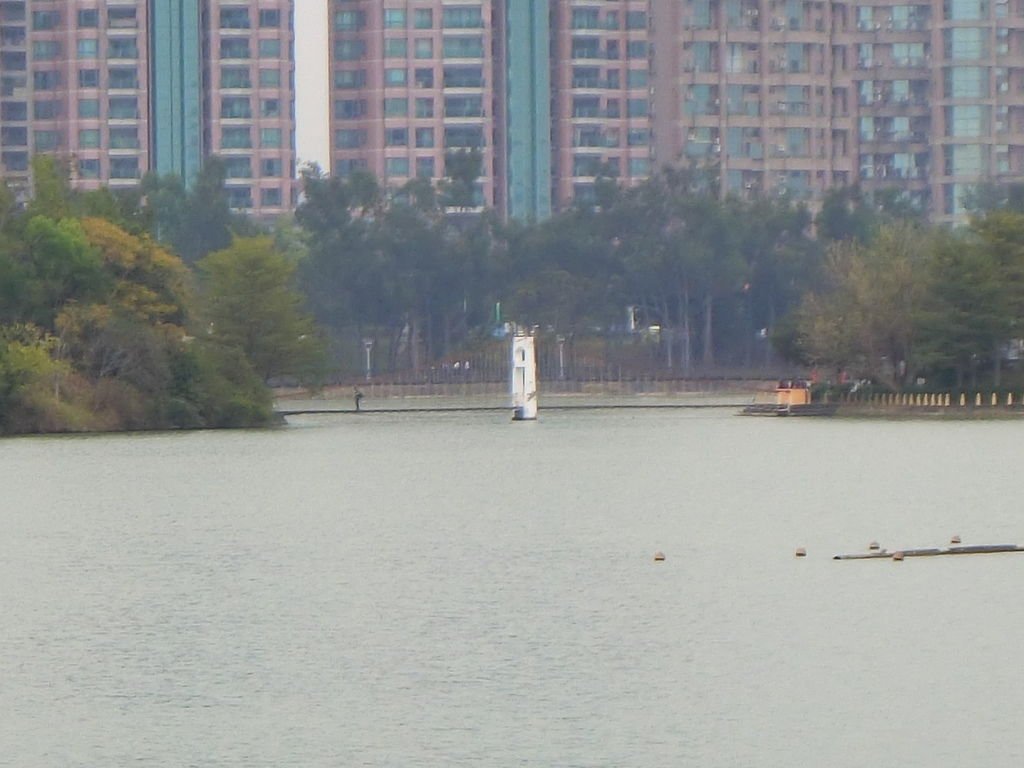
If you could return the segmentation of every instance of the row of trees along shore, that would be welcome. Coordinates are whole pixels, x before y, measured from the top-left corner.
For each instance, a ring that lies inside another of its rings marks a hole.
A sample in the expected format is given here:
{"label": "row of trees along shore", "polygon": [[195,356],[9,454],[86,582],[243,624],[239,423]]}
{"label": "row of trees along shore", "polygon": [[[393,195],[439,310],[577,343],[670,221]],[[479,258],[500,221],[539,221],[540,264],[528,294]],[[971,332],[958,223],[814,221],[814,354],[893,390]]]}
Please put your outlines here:
{"label": "row of trees along shore", "polygon": [[147,176],[136,191],[72,191],[62,162],[45,156],[34,159],[34,197],[24,205],[0,188],[0,432],[247,426],[269,423],[272,384],[337,382],[364,376],[364,348],[372,343],[374,377],[420,381],[447,374],[503,376],[506,343],[495,332],[506,323],[538,329],[546,374],[551,377],[556,337],[558,374],[577,376],[693,377],[773,375],[817,368],[822,378],[866,379],[882,390],[904,390],[925,379],[930,389],[1018,383],[1007,353],[1024,333],[1024,188],[980,186],[971,197],[971,225],[955,230],[932,226],[894,195],[867,200],[851,187],[832,191],[815,217],[803,203],[784,196],[749,200],[718,196],[715,169],[666,169],[638,187],[621,188],[612,177],[598,178],[593,199],[542,222],[504,222],[493,212],[475,207],[480,155],[460,152],[448,160],[449,177],[435,186],[422,178],[388,190],[367,174],[328,178],[313,166],[302,173],[302,200],[293,219],[278,221],[272,229],[230,212],[222,161],[212,157],[189,190],[175,177]]}
{"label": "row of trees along shore", "polygon": [[67,182],[66,167],[51,157],[38,157],[33,161],[34,197],[22,206],[6,187],[0,188],[0,433],[260,426],[272,420],[272,397],[267,384],[274,376],[302,374],[321,364],[320,343],[293,282],[295,263],[285,256],[275,238],[230,213],[224,194],[222,165],[212,161],[190,192],[174,178],[146,178],[140,190],[124,194],[108,191],[72,192]]}
{"label": "row of trees along shore", "polygon": [[[877,194],[870,201],[853,188],[832,190],[815,217],[804,204],[784,196],[749,200],[718,196],[715,169],[666,169],[638,187],[622,188],[611,178],[599,178],[593,199],[540,223],[502,222],[490,211],[465,213],[473,204],[471,178],[452,179],[436,188],[417,179],[396,190],[384,190],[371,175],[328,178],[313,168],[303,176],[304,201],[295,215],[306,249],[298,272],[316,319],[327,329],[351,377],[362,370],[361,340],[373,341],[375,373],[393,376],[406,371],[414,381],[452,370],[451,361],[473,359],[476,370],[493,370],[505,347],[491,338],[497,319],[539,329],[549,377],[573,361],[569,375],[622,375],[672,377],[759,376],[817,370],[822,380],[866,380],[887,391],[911,388],[924,378],[930,388],[995,384],[1013,374],[1005,363],[1013,340],[1024,336],[1024,187],[977,186],[969,200],[971,225],[956,229],[934,226],[896,194]],[[627,306],[642,328],[656,327],[657,333],[628,333]],[[557,337],[565,353],[554,370],[551,361]],[[459,172],[479,170],[462,160]]]}

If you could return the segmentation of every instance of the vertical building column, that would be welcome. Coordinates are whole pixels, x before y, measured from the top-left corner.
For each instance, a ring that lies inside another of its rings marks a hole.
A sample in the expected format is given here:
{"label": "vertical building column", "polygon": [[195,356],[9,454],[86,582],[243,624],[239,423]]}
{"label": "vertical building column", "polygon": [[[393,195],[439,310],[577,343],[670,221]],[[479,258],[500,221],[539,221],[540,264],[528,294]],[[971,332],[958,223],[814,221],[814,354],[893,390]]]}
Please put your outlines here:
{"label": "vertical building column", "polygon": [[504,9],[505,33],[505,105],[507,214],[511,218],[541,220],[551,215],[551,121],[550,98],[551,91],[550,32],[550,0],[506,0]]}
{"label": "vertical building column", "polygon": [[199,0],[151,0],[150,40],[151,136],[152,168],[159,174],[178,174],[188,185],[194,180],[201,166],[204,152],[202,122],[202,61]]}

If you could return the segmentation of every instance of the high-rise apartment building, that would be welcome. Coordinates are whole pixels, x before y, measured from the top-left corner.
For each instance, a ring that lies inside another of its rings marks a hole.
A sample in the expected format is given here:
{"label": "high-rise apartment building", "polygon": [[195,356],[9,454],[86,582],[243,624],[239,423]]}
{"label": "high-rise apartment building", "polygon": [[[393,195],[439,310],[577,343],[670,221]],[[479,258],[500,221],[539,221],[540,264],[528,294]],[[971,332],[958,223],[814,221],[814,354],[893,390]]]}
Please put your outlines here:
{"label": "high-rise apartment building", "polygon": [[30,155],[50,152],[68,160],[73,184],[80,189],[135,187],[145,172],[176,173],[190,183],[207,155],[223,155],[232,207],[260,216],[273,216],[291,208],[294,201],[294,149],[293,0],[0,0],[0,158],[8,183],[28,182]]}
{"label": "high-rise apartment building", "polygon": [[501,205],[502,195],[495,182],[497,158],[495,112],[497,96],[495,85],[501,75],[494,57],[495,17],[492,1],[460,3],[426,0],[415,2],[333,0],[331,17],[332,171],[343,175],[359,169],[370,171],[385,183],[396,186],[416,177],[435,179],[445,176],[445,156],[453,151],[476,150],[483,157],[476,200],[480,205]]}
{"label": "high-rise apartment building", "polygon": [[207,154],[221,155],[225,164],[229,201],[233,208],[251,211],[258,215],[276,215],[292,207],[295,184],[295,126],[293,0],[208,0],[202,33],[206,48],[204,58],[204,142]]}
{"label": "high-rise apartment building", "polygon": [[720,163],[723,192],[791,195],[812,201],[835,185],[857,184],[870,193],[890,189],[945,223],[964,220],[963,193],[980,181],[1024,181],[1024,4],[1017,0],[937,0],[897,3],[887,0],[827,3],[810,0],[694,0],[686,3],[652,3],[655,158],[660,163],[700,160]]}
{"label": "high-rise apartment building", "polygon": [[553,101],[555,113],[552,128],[554,197],[559,208],[579,199],[590,199],[598,176],[611,176],[628,186],[648,177],[651,171],[651,133],[649,0],[617,0],[613,3],[590,0],[555,0],[551,21],[554,40],[552,60]]}
{"label": "high-rise apartment building", "polygon": [[28,184],[30,156],[30,92],[29,83],[27,9],[25,0],[4,0],[0,5],[0,169],[12,188],[21,193]]}
{"label": "high-rise apartment building", "polygon": [[392,186],[418,176],[436,180],[445,177],[445,158],[455,151],[478,150],[483,158],[478,201],[519,219],[546,218],[554,208],[591,193],[596,176],[610,173],[629,183],[650,173],[647,0],[601,1],[555,0],[331,0],[332,171],[343,175],[362,168]]}

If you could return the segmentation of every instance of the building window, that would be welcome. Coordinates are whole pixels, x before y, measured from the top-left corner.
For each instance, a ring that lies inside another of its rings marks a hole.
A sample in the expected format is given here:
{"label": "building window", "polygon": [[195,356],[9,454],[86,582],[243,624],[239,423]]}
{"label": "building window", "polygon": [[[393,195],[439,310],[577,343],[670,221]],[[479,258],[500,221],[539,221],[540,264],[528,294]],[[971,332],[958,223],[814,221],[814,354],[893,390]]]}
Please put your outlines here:
{"label": "building window", "polygon": [[647,29],[647,16],[645,11],[627,11],[626,16],[626,28],[632,30]]}
{"label": "building window", "polygon": [[336,30],[343,31],[356,31],[362,29],[365,24],[365,14],[363,11],[349,10],[345,10],[336,12],[334,24]]}
{"label": "building window", "polygon": [[418,148],[433,148],[435,144],[434,133],[434,128],[415,128],[415,146]]}
{"label": "building window", "polygon": [[409,162],[408,158],[402,157],[397,158],[386,158],[385,165],[386,174],[389,176],[409,176]]}
{"label": "building window", "polygon": [[385,86],[403,86],[407,84],[407,70],[404,68],[387,68],[385,71],[385,79],[384,77]]}
{"label": "building window", "polygon": [[251,188],[246,185],[241,187],[227,187],[225,191],[227,195],[229,207],[233,209],[239,209],[252,208],[252,199]]}
{"label": "building window", "polygon": [[113,59],[138,59],[138,49],[136,40],[133,38],[111,38],[108,44],[108,58]]}
{"label": "building window", "polygon": [[222,149],[247,149],[252,147],[251,130],[249,127],[233,127],[229,126],[222,129],[220,145]]}
{"label": "building window", "polygon": [[341,129],[335,132],[335,147],[341,149],[351,149],[358,148],[364,145],[366,140],[366,131],[359,129]]}
{"label": "building window", "polygon": [[417,68],[414,72],[414,83],[416,88],[432,88],[434,84],[434,72],[432,68]]}
{"label": "building window", "polygon": [[60,72],[54,71],[33,72],[33,86],[36,91],[44,91],[55,90],[60,86],[61,82]]}
{"label": "building window", "polygon": [[259,26],[262,28],[279,28],[281,25],[281,18],[279,10],[259,10]]}
{"label": "building window", "polygon": [[229,7],[220,9],[220,29],[249,29],[251,25],[248,9],[243,7]]}
{"label": "building window", "polygon": [[279,99],[262,99],[260,102],[260,116],[266,118],[275,118],[281,116],[280,105]]}
{"label": "building window", "polygon": [[648,99],[627,99],[627,116],[633,118],[648,116],[649,112]]}
{"label": "building window", "polygon": [[390,128],[385,130],[385,146],[408,146],[408,129],[404,128]]}
{"label": "building window", "polygon": [[264,207],[280,207],[282,204],[282,194],[280,189],[276,188],[266,188],[260,190],[261,204]]}
{"label": "building window", "polygon": [[228,156],[223,158],[224,166],[225,178],[229,179],[246,178],[252,178],[252,173],[251,158],[247,156]]}
{"label": "building window", "polygon": [[221,67],[220,87],[223,89],[244,89],[251,88],[251,84],[250,71],[248,67]]}
{"label": "building window", "polygon": [[53,100],[42,100],[40,101],[35,101],[33,107],[33,112],[35,120],[51,120],[60,117],[60,102]]}
{"label": "building window", "polygon": [[135,125],[130,127],[114,127],[110,129],[108,139],[110,149],[135,149],[139,148],[138,129]]}
{"label": "building window", "polygon": [[136,68],[111,68],[109,71],[109,87],[112,89],[135,89],[139,87],[137,72]]}
{"label": "building window", "polygon": [[59,42],[55,41],[34,41],[32,47],[32,55],[35,60],[42,61],[50,61],[59,58],[61,53],[61,47]]}
{"label": "building window", "polygon": [[282,175],[283,164],[280,158],[266,158],[260,161],[260,176],[267,178],[280,178]]}
{"label": "building window", "polygon": [[58,148],[60,141],[60,133],[57,131],[48,131],[40,130],[34,132],[34,143],[36,151],[52,151]]}
{"label": "building window", "polygon": [[445,36],[443,40],[443,56],[446,58],[470,58],[475,59],[484,57],[484,49],[482,37],[476,36]]}
{"label": "building window", "polygon": [[417,97],[415,100],[415,117],[420,118],[430,118],[434,116],[434,102],[433,98],[427,97]]}
{"label": "building window", "polygon": [[110,177],[113,179],[135,179],[139,178],[139,161],[138,157],[111,157],[110,162]]}
{"label": "building window", "polygon": [[362,59],[365,53],[366,46],[364,41],[360,40],[338,40],[335,44],[335,58],[340,61],[356,61]]}
{"label": "building window", "polygon": [[78,145],[85,150],[98,150],[99,146],[99,129],[95,128],[84,128],[78,132]]}
{"label": "building window", "polygon": [[435,157],[418,157],[415,162],[416,164],[416,176],[422,178],[433,178],[435,174]]}
{"label": "building window", "polygon": [[452,66],[443,68],[443,87],[448,88],[481,88],[484,84],[482,67],[462,66]]}
{"label": "building window", "polygon": [[276,39],[266,39],[258,41],[259,58],[280,58],[281,54],[281,49],[280,40]]}
{"label": "building window", "polygon": [[98,55],[98,40],[94,38],[89,39],[80,39],[77,43],[77,55],[79,59],[95,59]]}
{"label": "building window", "polygon": [[367,111],[366,101],[361,99],[343,99],[335,101],[334,108],[335,119],[357,119],[363,117]]}
{"label": "building window", "polygon": [[419,59],[428,59],[433,58],[433,40],[430,38],[417,38],[414,42],[414,58]]}
{"label": "building window", "polygon": [[449,126],[444,128],[444,146],[447,148],[478,148],[484,146],[483,126]]}
{"label": "building window", "polygon": [[41,31],[57,29],[60,23],[60,15],[58,11],[50,10],[44,11],[33,11],[31,17],[33,30]]}
{"label": "building window", "polygon": [[432,9],[416,9],[414,12],[414,27],[417,29],[431,29],[433,26],[433,14]]}
{"label": "building window", "polygon": [[109,99],[108,112],[109,119],[139,119],[139,114],[137,98],[133,97],[112,97]]}
{"label": "building window", "polygon": [[647,58],[648,54],[648,48],[647,41],[629,41],[627,45],[627,57],[631,59],[638,59]]}
{"label": "building window", "polygon": [[260,87],[279,87],[281,84],[281,73],[279,69],[273,69],[261,68],[259,71],[259,83]]}
{"label": "building window", "polygon": [[481,6],[470,6],[448,7],[443,7],[442,26],[445,28],[464,29],[473,28],[483,28],[484,24],[482,10]]}
{"label": "building window", "polygon": [[80,69],[78,73],[78,84],[80,88],[95,88],[99,87],[99,69]]}
{"label": "building window", "polygon": [[388,117],[408,116],[408,106],[407,99],[403,97],[397,98],[384,98],[384,115]]}
{"label": "building window", "polygon": [[108,27],[115,29],[124,29],[137,28],[136,8],[132,7],[114,7],[108,9]]}
{"label": "building window", "polygon": [[407,55],[407,38],[387,38],[385,41],[385,58],[405,58]]}
{"label": "building window", "polygon": [[92,98],[84,98],[78,100],[77,111],[78,109],[78,117],[87,119],[94,118],[99,118],[100,115],[99,100]]}
{"label": "building window", "polygon": [[250,59],[250,51],[249,40],[245,38],[223,38],[220,43],[220,59]]}
{"label": "building window", "polygon": [[98,9],[86,9],[77,11],[77,24],[78,28],[97,28],[99,25],[99,13]]}
{"label": "building window", "polygon": [[252,117],[251,103],[249,97],[239,96],[227,96],[222,98],[221,103],[221,117],[228,119],[248,119]]}
{"label": "building window", "polygon": [[260,144],[261,148],[278,148],[282,147],[282,141],[283,133],[281,128],[262,128],[260,132]]}
{"label": "building window", "polygon": [[79,178],[86,179],[95,179],[99,178],[100,170],[100,163],[98,159],[80,159],[78,162],[78,172]]}
{"label": "building window", "polygon": [[406,13],[404,9],[384,9],[383,14],[383,22],[386,29],[404,28],[406,25]]}
{"label": "building window", "polygon": [[344,89],[355,89],[363,87],[366,81],[366,74],[365,70],[339,70],[334,73],[334,87],[339,90]]}

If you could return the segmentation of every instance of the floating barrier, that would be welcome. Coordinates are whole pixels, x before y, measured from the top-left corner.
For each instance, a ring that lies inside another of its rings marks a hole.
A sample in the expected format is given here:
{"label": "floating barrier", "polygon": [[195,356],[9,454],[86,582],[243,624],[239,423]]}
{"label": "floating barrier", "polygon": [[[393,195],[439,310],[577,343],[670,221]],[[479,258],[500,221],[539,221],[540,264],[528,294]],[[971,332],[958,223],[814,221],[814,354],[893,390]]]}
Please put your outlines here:
{"label": "floating barrier", "polygon": [[980,554],[986,554],[1016,552],[1024,552],[1024,548],[1014,544],[999,544],[995,545],[983,545],[951,546],[947,548],[934,548],[906,549],[891,553],[883,549],[875,552],[835,555],[833,560],[897,559],[896,555],[901,555],[900,559],[904,558]]}

